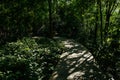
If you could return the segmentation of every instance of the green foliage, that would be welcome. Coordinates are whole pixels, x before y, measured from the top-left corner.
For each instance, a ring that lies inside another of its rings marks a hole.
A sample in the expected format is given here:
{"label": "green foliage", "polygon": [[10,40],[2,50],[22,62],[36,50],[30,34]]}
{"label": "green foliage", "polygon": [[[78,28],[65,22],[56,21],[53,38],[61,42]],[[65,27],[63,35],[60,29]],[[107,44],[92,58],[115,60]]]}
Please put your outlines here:
{"label": "green foliage", "polygon": [[[59,55],[62,51],[62,46],[58,44],[56,44],[57,42],[52,40],[46,39],[44,42],[44,38],[35,41],[35,39],[28,38],[24,38],[20,40],[19,40],[16,42],[7,43],[2,49],[0,52],[0,79],[3,80],[21,80],[19,79],[28,80],[48,80],[50,76],[50,75],[54,69],[59,59]],[[47,43],[45,42],[48,41]]]}

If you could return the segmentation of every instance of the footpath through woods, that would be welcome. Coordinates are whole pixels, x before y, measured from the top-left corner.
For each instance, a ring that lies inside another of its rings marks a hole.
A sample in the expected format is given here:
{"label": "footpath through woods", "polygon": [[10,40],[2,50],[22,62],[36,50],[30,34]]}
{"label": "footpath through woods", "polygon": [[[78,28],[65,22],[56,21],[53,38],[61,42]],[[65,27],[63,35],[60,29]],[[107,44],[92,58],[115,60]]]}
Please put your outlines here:
{"label": "footpath through woods", "polygon": [[59,61],[57,66],[56,67],[56,68],[51,77],[50,80],[109,80],[106,77],[99,68],[99,67],[96,62],[92,55],[85,47],[78,43],[73,40],[69,39],[71,40],[67,40],[63,39],[62,41],[66,48],[65,52],[60,56],[60,61]]}

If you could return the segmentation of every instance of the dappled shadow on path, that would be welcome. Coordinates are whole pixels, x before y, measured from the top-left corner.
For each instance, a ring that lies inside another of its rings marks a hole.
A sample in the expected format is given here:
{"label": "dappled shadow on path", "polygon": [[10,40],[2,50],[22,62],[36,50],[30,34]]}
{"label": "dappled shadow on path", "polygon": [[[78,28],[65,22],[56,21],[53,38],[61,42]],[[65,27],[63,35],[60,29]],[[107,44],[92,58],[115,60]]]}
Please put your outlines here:
{"label": "dappled shadow on path", "polygon": [[53,73],[51,78],[49,79],[52,80],[107,80],[107,79],[104,75],[100,70],[98,65],[96,64],[94,59],[91,53],[87,51],[88,50],[81,45],[70,40],[66,40],[68,41],[64,41],[65,47],[68,49],[61,55],[61,59],[57,66],[55,71]]}

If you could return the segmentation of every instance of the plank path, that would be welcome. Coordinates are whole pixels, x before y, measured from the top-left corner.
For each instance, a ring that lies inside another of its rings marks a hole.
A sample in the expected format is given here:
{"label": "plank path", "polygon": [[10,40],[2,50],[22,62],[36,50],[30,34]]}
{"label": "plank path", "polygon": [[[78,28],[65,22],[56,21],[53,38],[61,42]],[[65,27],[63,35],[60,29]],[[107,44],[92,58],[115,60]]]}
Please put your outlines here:
{"label": "plank path", "polygon": [[99,68],[99,67],[96,62],[93,56],[92,55],[85,47],[78,43],[73,40],[64,40],[62,41],[66,48],[66,51],[63,53],[62,54],[60,57],[60,61],[59,61],[57,66],[56,67],[56,68],[51,77],[49,80],[106,80],[106,77],[105,76]]}

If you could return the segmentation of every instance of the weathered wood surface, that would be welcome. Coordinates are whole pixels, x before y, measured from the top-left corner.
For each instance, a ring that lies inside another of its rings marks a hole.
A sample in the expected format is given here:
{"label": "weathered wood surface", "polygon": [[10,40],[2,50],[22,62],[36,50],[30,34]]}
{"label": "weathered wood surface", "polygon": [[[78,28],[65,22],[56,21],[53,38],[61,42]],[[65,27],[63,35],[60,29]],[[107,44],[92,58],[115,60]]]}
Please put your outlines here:
{"label": "weathered wood surface", "polygon": [[99,68],[99,66],[97,65],[95,60],[90,52],[84,47],[80,44],[77,43],[72,40],[63,40],[63,42],[64,44],[67,49],[61,56],[60,59],[61,57],[60,61],[56,67],[56,69],[53,73],[50,79],[51,80],[107,80],[105,76],[101,71]]}

